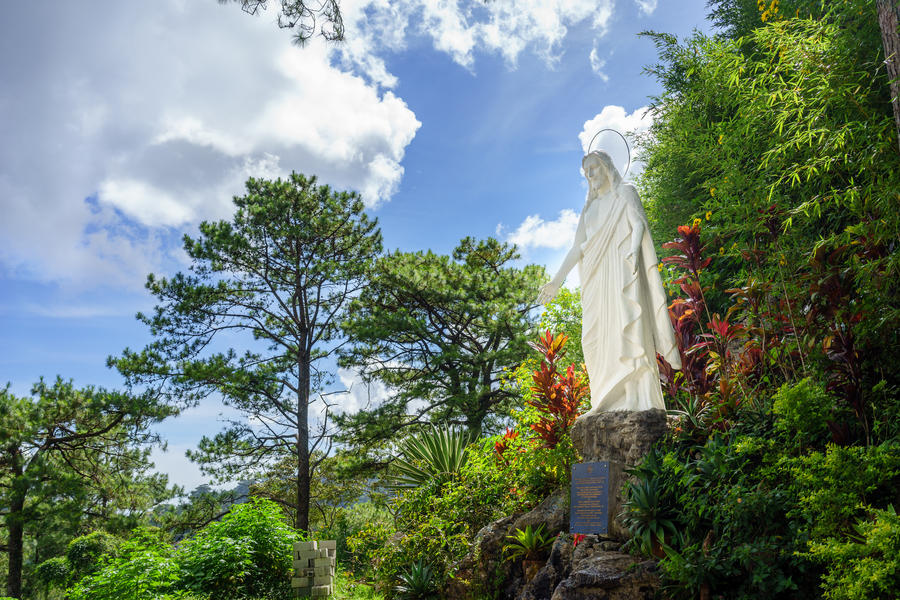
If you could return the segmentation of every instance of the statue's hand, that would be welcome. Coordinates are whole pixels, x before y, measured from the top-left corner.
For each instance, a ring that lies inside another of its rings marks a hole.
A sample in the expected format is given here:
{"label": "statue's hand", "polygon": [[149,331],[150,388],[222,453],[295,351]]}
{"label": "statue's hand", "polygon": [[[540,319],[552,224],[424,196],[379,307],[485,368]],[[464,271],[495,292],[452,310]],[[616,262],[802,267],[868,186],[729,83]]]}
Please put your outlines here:
{"label": "statue's hand", "polygon": [[537,302],[542,305],[546,305],[557,295],[560,285],[552,281],[543,286],[540,291],[537,298]]}

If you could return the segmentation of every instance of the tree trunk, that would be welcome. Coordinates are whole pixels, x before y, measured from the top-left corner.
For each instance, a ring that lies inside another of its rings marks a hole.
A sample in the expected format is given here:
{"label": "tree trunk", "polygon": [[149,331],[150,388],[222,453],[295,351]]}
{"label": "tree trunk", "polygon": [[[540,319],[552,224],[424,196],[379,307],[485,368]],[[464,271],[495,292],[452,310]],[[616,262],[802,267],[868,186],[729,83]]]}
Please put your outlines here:
{"label": "tree trunk", "polygon": [[[23,555],[23,512],[25,501],[25,491],[16,489],[12,496],[9,508],[9,513],[6,519],[6,524],[8,531],[8,563],[7,596],[14,598],[21,598]],[[21,483],[21,477],[19,481],[15,482],[14,487]]]}
{"label": "tree trunk", "polygon": [[876,0],[878,18],[885,55],[885,61],[888,78],[890,82],[890,94],[898,140],[898,149],[900,149],[900,33],[898,33],[898,22],[900,22],[900,3],[896,0]]}
{"label": "tree trunk", "polygon": [[296,484],[297,502],[297,510],[295,526],[298,530],[309,531],[310,484],[309,461],[309,426],[308,421],[310,382],[310,367],[308,355],[301,354],[298,362],[299,374],[297,401],[297,480]]}

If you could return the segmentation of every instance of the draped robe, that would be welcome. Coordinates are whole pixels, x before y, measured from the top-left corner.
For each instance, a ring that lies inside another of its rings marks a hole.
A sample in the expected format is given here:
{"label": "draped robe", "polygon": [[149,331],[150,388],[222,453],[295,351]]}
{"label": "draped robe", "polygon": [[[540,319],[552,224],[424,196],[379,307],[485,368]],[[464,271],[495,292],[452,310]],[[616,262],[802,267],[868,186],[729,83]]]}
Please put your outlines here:
{"label": "draped robe", "polygon": [[[585,209],[584,222],[586,236],[579,265],[583,313],[582,345],[591,388],[592,412],[620,410],[638,411],[665,407],[660,384],[656,352],[676,368],[680,368],[681,362],[667,308],[667,300],[657,265],[657,260],[646,217],[634,185],[623,183],[615,172],[610,191],[589,202]],[[626,258],[632,247],[632,233],[638,221],[644,224],[636,273],[633,263]]]}

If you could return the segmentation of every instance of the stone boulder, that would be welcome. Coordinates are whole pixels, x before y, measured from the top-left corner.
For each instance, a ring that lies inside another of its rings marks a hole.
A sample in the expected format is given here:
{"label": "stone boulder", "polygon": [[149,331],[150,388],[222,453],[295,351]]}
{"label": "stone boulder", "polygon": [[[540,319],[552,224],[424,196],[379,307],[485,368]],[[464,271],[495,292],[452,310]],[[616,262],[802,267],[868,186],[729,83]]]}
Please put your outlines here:
{"label": "stone boulder", "polygon": [[653,600],[659,586],[656,561],[642,561],[630,555],[617,552],[600,551],[578,562],[573,566],[571,574],[555,588],[550,600]]}
{"label": "stone boulder", "polygon": [[590,413],[577,417],[571,431],[571,437],[575,448],[579,451],[586,462],[610,460],[631,466],[637,465],[649,451],[657,440],[667,432],[667,419],[666,412],[660,408],[645,411],[618,411]]}
{"label": "stone boulder", "polygon": [[510,529],[510,534],[517,529],[524,530],[529,524],[534,529],[543,524],[545,537],[555,535],[560,532],[567,532],[569,524],[569,489],[562,488],[555,491],[532,510],[517,518]]}
{"label": "stone boulder", "polygon": [[546,565],[522,589],[517,600],[606,600],[641,600],[653,598],[659,583],[655,561],[645,561],[621,552],[619,543],[594,536],[587,536],[574,548],[573,537],[568,534],[557,538]]}
{"label": "stone boulder", "polygon": [[666,412],[660,408],[644,411],[617,411],[590,413],[580,416],[575,422],[571,431],[571,437],[575,448],[580,454],[584,462],[608,461],[610,466],[609,473],[609,537],[623,541],[629,538],[629,533],[618,518],[624,499],[622,489],[627,479],[626,469],[636,466],[650,450],[655,442],[666,433],[668,425]]}

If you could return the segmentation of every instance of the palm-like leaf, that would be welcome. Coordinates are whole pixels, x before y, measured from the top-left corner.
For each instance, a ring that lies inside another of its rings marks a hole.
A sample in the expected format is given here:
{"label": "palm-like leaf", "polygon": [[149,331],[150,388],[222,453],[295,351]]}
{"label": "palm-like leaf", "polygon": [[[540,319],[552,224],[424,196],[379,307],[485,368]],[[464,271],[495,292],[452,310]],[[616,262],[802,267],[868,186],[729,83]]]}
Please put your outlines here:
{"label": "palm-like leaf", "polygon": [[425,431],[404,440],[398,447],[402,455],[392,463],[394,487],[418,487],[433,479],[442,482],[450,479],[458,473],[468,458],[467,446],[471,439],[467,432],[451,428],[439,429],[432,427],[431,431]]}

